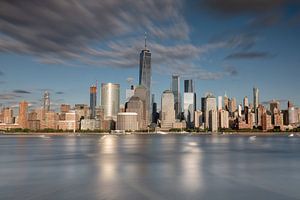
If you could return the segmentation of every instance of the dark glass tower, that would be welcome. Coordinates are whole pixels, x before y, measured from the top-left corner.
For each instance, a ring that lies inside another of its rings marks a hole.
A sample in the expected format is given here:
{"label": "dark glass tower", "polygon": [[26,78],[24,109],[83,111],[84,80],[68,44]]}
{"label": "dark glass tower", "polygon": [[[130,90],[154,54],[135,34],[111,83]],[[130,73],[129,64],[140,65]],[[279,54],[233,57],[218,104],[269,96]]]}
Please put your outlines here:
{"label": "dark glass tower", "polygon": [[176,117],[177,118],[179,118],[181,113],[181,104],[180,87],[180,79],[179,75],[174,75],[176,74],[172,75],[172,91],[174,95],[174,106]]}
{"label": "dark glass tower", "polygon": [[194,92],[193,87],[193,80],[184,80],[184,92],[187,93],[193,93]]}
{"label": "dark glass tower", "polygon": [[148,116],[148,120],[145,120],[149,122],[151,110],[150,102],[151,86],[151,54],[150,50],[147,49],[146,42],[146,34],[145,36],[145,48],[141,51],[140,56],[140,61],[139,80],[139,85],[141,85],[145,87],[146,89],[146,105],[145,105],[147,110],[150,115]]}
{"label": "dark glass tower", "polygon": [[96,107],[97,91],[97,87],[95,86],[91,86],[90,89],[90,108],[91,112],[90,116],[92,120],[93,119],[96,117]]}

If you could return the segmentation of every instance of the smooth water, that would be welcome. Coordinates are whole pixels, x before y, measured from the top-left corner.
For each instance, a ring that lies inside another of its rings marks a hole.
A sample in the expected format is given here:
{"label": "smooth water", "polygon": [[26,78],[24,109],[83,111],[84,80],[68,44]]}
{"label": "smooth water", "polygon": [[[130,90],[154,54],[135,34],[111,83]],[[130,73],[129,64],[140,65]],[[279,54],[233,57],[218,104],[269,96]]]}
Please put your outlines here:
{"label": "smooth water", "polygon": [[29,199],[33,200],[50,199],[169,199],[187,199],[222,200],[226,199],[235,200],[266,199],[279,200],[300,199],[300,138],[276,137],[258,137],[252,140],[248,137],[230,136],[180,136],[176,135],[146,136],[135,135],[125,136],[107,136],[61,137],[10,137],[0,136],[0,199]]}

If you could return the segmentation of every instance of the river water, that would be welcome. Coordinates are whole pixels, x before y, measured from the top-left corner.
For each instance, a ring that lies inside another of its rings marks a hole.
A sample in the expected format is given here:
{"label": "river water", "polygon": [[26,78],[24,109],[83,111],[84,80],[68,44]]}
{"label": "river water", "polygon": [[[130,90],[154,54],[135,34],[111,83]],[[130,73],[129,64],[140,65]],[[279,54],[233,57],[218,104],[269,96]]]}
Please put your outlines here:
{"label": "river water", "polygon": [[72,136],[32,137],[0,136],[0,199],[8,200],[17,199],[39,200],[44,199],[152,199],[170,199],[239,200],[267,199],[278,200],[300,199],[300,137],[260,137],[252,138],[240,136],[183,136],[170,134],[153,136],[137,135],[115,136],[111,135],[103,136]]}

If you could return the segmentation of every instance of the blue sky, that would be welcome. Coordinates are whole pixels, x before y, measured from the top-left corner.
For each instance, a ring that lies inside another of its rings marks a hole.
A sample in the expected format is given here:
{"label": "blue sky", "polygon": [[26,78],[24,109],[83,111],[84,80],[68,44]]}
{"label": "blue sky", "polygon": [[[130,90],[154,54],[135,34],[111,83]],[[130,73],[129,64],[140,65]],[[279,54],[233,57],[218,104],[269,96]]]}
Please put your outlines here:
{"label": "blue sky", "polygon": [[144,32],[147,32],[148,46],[152,54],[152,88],[158,102],[163,91],[170,88],[171,73],[181,74],[182,79],[194,79],[198,99],[207,92],[211,92],[217,96],[227,91],[228,97],[236,97],[239,103],[245,95],[252,101],[252,86],[260,88],[261,102],[277,99],[286,105],[286,100],[291,100],[298,106],[300,102],[299,86],[300,62],[300,2],[292,0],[226,0],[195,0],[191,1],[171,0],[162,1],[156,0],[148,0],[137,2],[132,0],[74,1],[47,0],[42,2],[31,0],[25,2],[21,1],[0,1],[0,104],[12,107],[24,98],[38,108],[44,90],[50,91],[53,106],[63,103],[89,103],[89,86],[97,82],[112,82],[121,84],[121,103],[125,98],[125,89],[129,87],[127,78],[133,78],[135,85],[138,81],[139,53],[144,44]]}

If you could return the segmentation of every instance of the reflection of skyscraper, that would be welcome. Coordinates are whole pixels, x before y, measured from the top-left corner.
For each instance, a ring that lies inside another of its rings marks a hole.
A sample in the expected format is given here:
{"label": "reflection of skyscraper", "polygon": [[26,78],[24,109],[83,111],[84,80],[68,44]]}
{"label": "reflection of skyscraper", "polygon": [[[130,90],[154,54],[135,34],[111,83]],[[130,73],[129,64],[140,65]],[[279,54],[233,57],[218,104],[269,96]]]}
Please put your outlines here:
{"label": "reflection of skyscraper", "polygon": [[147,122],[149,122],[150,114],[151,113],[152,113],[150,109],[150,103],[151,85],[151,54],[150,50],[147,49],[146,38],[146,34],[145,36],[145,48],[141,51],[140,56],[140,61],[139,80],[139,85],[141,85],[145,87],[147,92],[146,93],[146,100],[145,104],[146,108],[148,111]]}
{"label": "reflection of skyscraper", "polygon": [[104,119],[112,119],[116,120],[120,105],[120,86],[119,84],[107,83],[102,83],[101,86],[101,106],[103,107],[104,111]]}
{"label": "reflection of skyscraper", "polygon": [[48,91],[45,91],[43,101],[43,107],[46,112],[50,111],[50,95]]}
{"label": "reflection of skyscraper", "polygon": [[174,95],[174,106],[176,117],[177,118],[181,117],[180,116],[181,110],[181,104],[180,87],[180,79],[179,75],[172,75],[172,91]]}
{"label": "reflection of skyscraper", "polygon": [[96,117],[96,107],[97,91],[97,86],[91,86],[90,89],[90,108],[91,112],[90,116],[92,120],[93,119]]}

